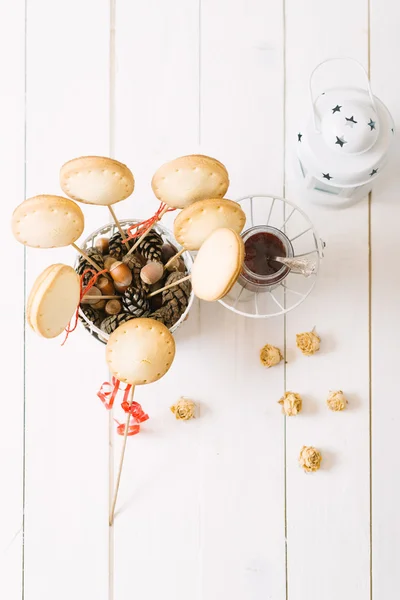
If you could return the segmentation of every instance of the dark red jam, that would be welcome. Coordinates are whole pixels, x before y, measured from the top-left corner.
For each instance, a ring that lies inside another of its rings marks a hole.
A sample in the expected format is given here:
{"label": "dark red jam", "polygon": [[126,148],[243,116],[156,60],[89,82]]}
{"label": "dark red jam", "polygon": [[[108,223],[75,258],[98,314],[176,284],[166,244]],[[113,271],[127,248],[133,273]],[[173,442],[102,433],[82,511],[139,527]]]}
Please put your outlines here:
{"label": "dark red jam", "polygon": [[272,233],[262,232],[258,232],[249,237],[245,243],[245,264],[248,269],[255,274],[263,276],[272,275],[282,269],[282,264],[276,261],[269,260],[269,257],[279,256],[284,258],[286,254],[285,246],[279,238]]}

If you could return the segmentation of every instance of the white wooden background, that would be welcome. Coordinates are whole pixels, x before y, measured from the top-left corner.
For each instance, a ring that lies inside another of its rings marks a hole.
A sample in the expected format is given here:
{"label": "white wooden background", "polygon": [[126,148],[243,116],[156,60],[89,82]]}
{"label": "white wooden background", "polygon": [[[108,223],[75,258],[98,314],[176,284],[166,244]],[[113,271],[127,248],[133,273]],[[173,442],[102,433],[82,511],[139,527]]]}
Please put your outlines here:
{"label": "white wooden background", "polygon": [[[0,0],[0,158],[3,277],[1,321],[2,343],[0,445],[0,596],[6,600],[129,600],[373,600],[396,598],[400,557],[400,503],[398,433],[400,410],[398,395],[399,218],[399,145],[396,140],[394,160],[370,200],[344,211],[330,211],[302,203],[327,245],[319,283],[307,302],[287,317],[259,322],[238,317],[218,304],[195,303],[189,319],[176,334],[177,358],[170,373],[161,381],[138,391],[138,399],[151,416],[142,433],[129,441],[115,526],[109,531],[107,518],[110,484],[121,441],[95,393],[107,376],[103,347],[80,328],[62,349],[59,340],[41,340],[24,326],[25,294],[40,271],[51,262],[74,261],[73,250],[26,251],[13,240],[8,225],[13,208],[29,195],[60,192],[57,173],[63,161],[84,154],[112,155],[131,166],[137,182],[134,196],[116,207],[119,217],[148,216],[157,205],[149,186],[152,173],[163,161],[198,151],[215,156],[227,165],[231,178],[230,199],[253,193],[273,193],[297,201],[291,165],[299,118],[308,110],[307,77],[319,60],[336,55],[356,57],[369,69],[374,90],[399,122],[400,91],[397,74],[400,4],[394,0],[116,0]],[[189,423],[175,422],[168,407],[182,394],[201,403],[201,418]],[[321,353],[313,358],[302,357],[295,348],[295,334],[315,326],[323,339]],[[302,444],[319,446],[324,458],[323,470],[307,477],[296,464]],[[267,342],[286,348],[287,364],[267,371],[259,365],[258,350]],[[286,421],[276,403],[286,387],[303,395],[304,413]],[[328,390],[342,388],[351,402],[345,414],[330,413],[324,404]],[[85,206],[86,234],[109,219],[105,209]],[[342,64],[329,73],[340,82]]]}

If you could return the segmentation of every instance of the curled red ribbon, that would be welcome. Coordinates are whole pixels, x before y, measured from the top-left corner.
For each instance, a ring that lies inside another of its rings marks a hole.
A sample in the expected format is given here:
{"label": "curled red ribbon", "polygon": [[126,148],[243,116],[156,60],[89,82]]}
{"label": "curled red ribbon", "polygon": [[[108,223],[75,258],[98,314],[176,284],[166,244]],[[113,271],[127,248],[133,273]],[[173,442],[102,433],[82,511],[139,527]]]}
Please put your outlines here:
{"label": "curled red ribbon", "polygon": [[[121,381],[113,377],[111,382],[103,382],[97,395],[103,403],[106,409],[109,410],[112,408],[117,394],[120,388]],[[123,404],[126,403],[127,407],[129,404],[127,400],[129,395],[129,392],[132,386],[129,384],[127,384],[124,391]],[[106,391],[106,390],[107,387],[112,388]]]}
{"label": "curled red ribbon", "polygon": [[[97,280],[101,276],[108,271],[105,269],[99,272],[98,272],[91,268],[87,268],[82,274],[80,278],[80,296],[78,305],[75,312],[75,315],[73,316],[65,329],[66,335],[61,345],[62,346],[65,344],[68,338],[69,334],[73,332],[76,328],[78,323],[79,313],[79,307],[82,299],[85,294],[93,287]],[[83,286],[83,281],[84,277],[88,272],[93,274],[88,283],[84,288]],[[74,319],[74,323],[71,327],[71,321],[72,323]]]}
{"label": "curled red ribbon", "polygon": [[136,420],[137,423],[141,423],[149,419],[149,415],[144,412],[140,404],[134,401],[129,407],[129,403],[124,399],[121,406],[125,413],[130,413],[132,417]]}
{"label": "curled red ribbon", "polygon": [[[165,203],[161,202],[159,207],[154,215],[148,219],[139,223],[131,225],[127,230],[128,236],[122,241],[128,241],[139,237],[155,224],[160,218],[161,213],[164,211],[167,205]],[[165,212],[171,212],[177,210],[171,207]]]}
{"label": "curled red ribbon", "polygon": [[[128,430],[127,436],[132,436],[139,433],[140,431],[140,425],[133,423],[129,425]],[[118,425],[116,430],[118,435],[124,436],[125,432],[125,425],[124,423],[120,423],[115,419],[114,419],[117,424]]]}
{"label": "curled red ribbon", "polygon": [[[123,391],[124,393],[121,406],[125,413],[129,413],[134,421],[129,426],[127,436],[132,436],[140,432],[140,423],[141,423],[149,419],[149,415],[144,412],[140,404],[136,402],[132,402],[129,406],[128,396],[132,387],[131,384],[126,384],[124,391],[121,386],[121,381],[112,376],[111,382],[103,382],[97,394],[107,410],[110,410],[113,406],[118,391]],[[125,424],[114,419],[117,424],[117,433],[120,435],[124,435],[125,431]]]}

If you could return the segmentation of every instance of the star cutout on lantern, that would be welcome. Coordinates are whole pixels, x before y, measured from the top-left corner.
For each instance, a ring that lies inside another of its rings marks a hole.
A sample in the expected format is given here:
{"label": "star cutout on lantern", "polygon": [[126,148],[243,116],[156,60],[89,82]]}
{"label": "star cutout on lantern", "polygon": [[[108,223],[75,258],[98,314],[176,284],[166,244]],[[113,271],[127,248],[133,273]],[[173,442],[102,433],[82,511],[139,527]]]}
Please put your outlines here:
{"label": "star cutout on lantern", "polygon": [[372,177],[374,175],[378,172],[378,168],[374,169],[373,169],[369,175]]}
{"label": "star cutout on lantern", "polygon": [[298,133],[298,142],[301,142],[302,134],[300,133]]}
{"label": "star cutout on lantern", "polygon": [[341,112],[340,111],[342,107],[343,106],[335,105],[337,106],[332,109],[333,114],[337,112]]}
{"label": "star cutout on lantern", "polygon": [[352,116],[349,118],[345,117],[346,122],[345,125],[346,126],[350,126],[352,129],[354,126],[354,124],[357,124],[357,121],[354,120],[354,116]]}
{"label": "star cutout on lantern", "polygon": [[322,173],[323,178],[328,179],[326,180],[330,180],[334,177],[331,177],[329,173]]}
{"label": "star cutout on lantern", "polygon": [[335,144],[339,144],[341,148],[342,146],[348,142],[344,139],[344,136],[340,137],[336,136],[336,140]]}
{"label": "star cutout on lantern", "polygon": [[371,118],[368,124],[370,127],[372,132],[373,129],[375,129],[376,122],[372,121],[372,120]]}

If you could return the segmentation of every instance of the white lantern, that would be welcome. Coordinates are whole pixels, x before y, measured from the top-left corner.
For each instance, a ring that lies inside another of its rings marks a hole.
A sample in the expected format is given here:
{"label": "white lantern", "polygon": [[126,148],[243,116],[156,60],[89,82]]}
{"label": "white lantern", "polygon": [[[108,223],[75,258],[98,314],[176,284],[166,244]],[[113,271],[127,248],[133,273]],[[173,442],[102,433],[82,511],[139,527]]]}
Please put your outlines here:
{"label": "white lantern", "polygon": [[312,111],[308,121],[299,129],[296,140],[298,173],[307,196],[320,203],[342,207],[350,205],[367,196],[376,180],[381,174],[387,161],[395,130],[393,120],[386,106],[372,93],[368,75],[360,63],[354,61],[364,73],[366,81],[366,89],[350,88],[332,88],[322,93],[314,100],[312,81],[314,73],[328,61],[324,61],[315,68],[310,77],[310,88]]}

